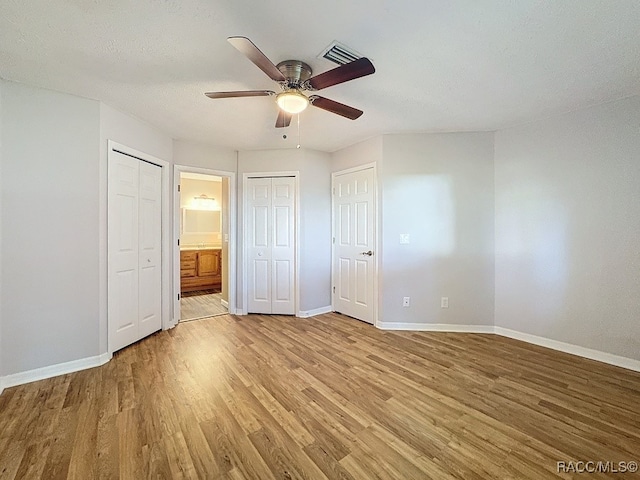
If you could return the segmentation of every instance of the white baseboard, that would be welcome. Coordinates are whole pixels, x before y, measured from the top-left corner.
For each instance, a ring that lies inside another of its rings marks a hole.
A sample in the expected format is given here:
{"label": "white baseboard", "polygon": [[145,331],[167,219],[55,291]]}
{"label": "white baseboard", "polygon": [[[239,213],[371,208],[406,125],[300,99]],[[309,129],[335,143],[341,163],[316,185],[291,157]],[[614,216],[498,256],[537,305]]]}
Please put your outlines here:
{"label": "white baseboard", "polygon": [[109,361],[112,357],[111,353],[105,353],[100,355],[49,366],[18,373],[6,376],[0,379],[0,383],[1,387],[0,392],[5,388],[28,383],[74,372],[103,365]]}
{"label": "white baseboard", "polygon": [[596,350],[542,337],[504,328],[495,325],[494,330],[496,334],[559,351],[587,358],[631,370],[640,372],[640,361]]}
{"label": "white baseboard", "polygon": [[475,333],[494,333],[494,327],[491,325],[466,325],[444,324],[412,323],[379,322],[378,322],[375,327],[384,330],[397,330],[416,331],[439,332]]}
{"label": "white baseboard", "polygon": [[385,330],[395,330],[441,332],[478,333],[491,333],[523,341],[529,343],[575,355],[631,370],[640,372],[640,361],[633,359],[546,338],[491,325],[456,325],[442,324],[410,323],[378,322],[377,328]]}
{"label": "white baseboard", "polygon": [[307,311],[299,311],[297,315],[297,317],[302,318],[307,318],[318,315],[332,312],[333,310],[331,306],[324,306],[326,307],[322,307]]}
{"label": "white baseboard", "polygon": [[228,301],[227,301],[223,299],[221,299],[221,305],[226,308],[227,308],[228,311],[228,305],[229,307]]}

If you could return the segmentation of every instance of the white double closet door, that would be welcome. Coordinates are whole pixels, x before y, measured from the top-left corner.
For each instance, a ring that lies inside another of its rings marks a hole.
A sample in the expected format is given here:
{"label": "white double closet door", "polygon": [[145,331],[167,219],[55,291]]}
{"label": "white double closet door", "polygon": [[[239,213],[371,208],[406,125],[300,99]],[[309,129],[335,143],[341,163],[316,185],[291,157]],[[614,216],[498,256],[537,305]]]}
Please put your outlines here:
{"label": "white double closet door", "polygon": [[295,201],[296,197],[294,177],[247,178],[245,200],[247,204],[246,240],[247,244],[247,309],[248,313],[281,314],[295,314]]}
{"label": "white double closet door", "polygon": [[108,309],[109,350],[115,351],[133,343],[162,328],[161,307],[161,188],[162,168],[112,150],[109,160],[108,189]]}

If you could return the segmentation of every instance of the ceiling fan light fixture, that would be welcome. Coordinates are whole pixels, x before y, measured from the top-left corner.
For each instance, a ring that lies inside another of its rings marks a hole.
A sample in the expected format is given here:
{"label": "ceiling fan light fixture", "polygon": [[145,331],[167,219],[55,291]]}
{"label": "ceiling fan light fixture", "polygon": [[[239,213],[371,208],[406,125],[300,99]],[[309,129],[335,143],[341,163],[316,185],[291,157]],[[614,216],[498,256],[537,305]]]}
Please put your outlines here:
{"label": "ceiling fan light fixture", "polygon": [[296,90],[289,90],[276,95],[276,101],[280,109],[290,114],[297,114],[306,109],[309,104],[309,98]]}

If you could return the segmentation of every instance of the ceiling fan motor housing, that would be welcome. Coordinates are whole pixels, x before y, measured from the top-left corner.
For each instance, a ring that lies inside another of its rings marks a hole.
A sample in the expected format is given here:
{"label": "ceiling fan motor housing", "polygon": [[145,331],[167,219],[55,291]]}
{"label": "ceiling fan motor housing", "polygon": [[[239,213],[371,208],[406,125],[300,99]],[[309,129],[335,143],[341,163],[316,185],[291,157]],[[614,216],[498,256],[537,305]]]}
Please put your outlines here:
{"label": "ceiling fan motor housing", "polygon": [[311,78],[312,70],[310,66],[303,62],[298,60],[286,60],[276,65],[277,69],[283,74],[287,81],[285,88],[300,88],[305,81]]}

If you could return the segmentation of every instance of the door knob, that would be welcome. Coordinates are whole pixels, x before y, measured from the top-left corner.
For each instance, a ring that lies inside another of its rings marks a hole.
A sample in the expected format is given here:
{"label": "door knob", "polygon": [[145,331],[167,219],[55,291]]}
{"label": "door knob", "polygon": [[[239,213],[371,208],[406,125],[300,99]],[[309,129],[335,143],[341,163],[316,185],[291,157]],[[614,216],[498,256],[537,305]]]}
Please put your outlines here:
{"label": "door knob", "polygon": [[373,255],[373,251],[369,250],[370,251],[362,252],[361,251],[361,255],[371,256]]}

